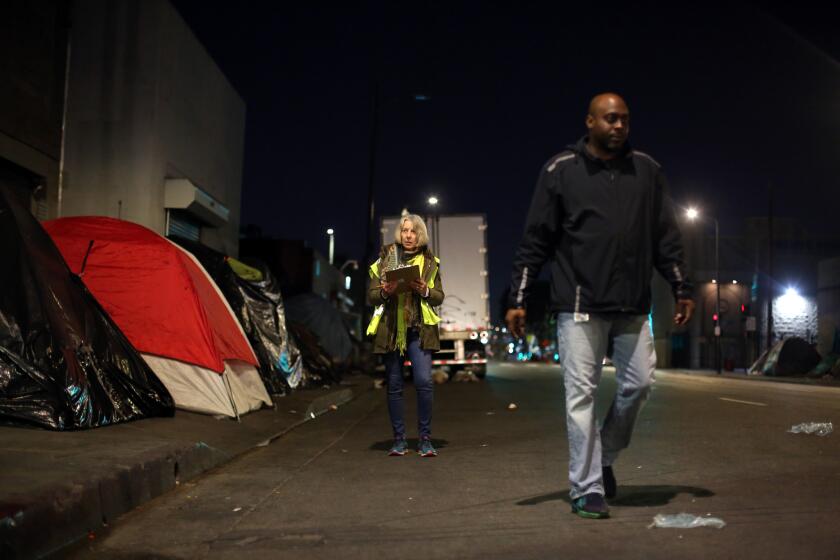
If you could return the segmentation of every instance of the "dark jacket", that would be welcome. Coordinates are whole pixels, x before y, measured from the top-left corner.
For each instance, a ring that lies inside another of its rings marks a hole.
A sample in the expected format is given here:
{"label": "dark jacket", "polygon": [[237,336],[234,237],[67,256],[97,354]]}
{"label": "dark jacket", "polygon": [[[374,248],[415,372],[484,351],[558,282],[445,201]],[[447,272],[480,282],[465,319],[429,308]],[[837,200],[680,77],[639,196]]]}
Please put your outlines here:
{"label": "dark jacket", "polygon": [[664,175],[659,164],[649,156],[627,146],[625,152],[615,160],[606,161],[596,158],[585,149],[586,138],[582,138],[578,143],[550,159],[542,169],[533,197],[524,234],[515,257],[509,303],[509,307],[524,307],[532,284],[544,263],[550,259],[552,311],[645,314],[650,312],[652,269],[658,270],[671,285],[675,299],[691,298],[692,286],[688,278],[679,229]]}
{"label": "dark jacket", "polygon": [[[382,297],[379,278],[371,278],[369,282],[368,295],[372,305],[377,306],[384,303],[384,312],[374,336],[374,353],[381,354],[394,351],[396,346],[397,312],[398,296],[394,295],[386,300]],[[424,269],[421,276],[428,282],[435,266],[437,266],[437,271],[434,282],[434,287],[429,288],[429,297],[425,299],[431,306],[436,307],[442,304],[444,297],[439,263],[435,262],[434,256],[428,248],[424,246]],[[430,325],[422,324],[419,330],[420,347],[426,350],[436,351],[440,349],[439,329],[437,325]],[[385,246],[380,253],[380,261],[384,257],[389,246]]]}

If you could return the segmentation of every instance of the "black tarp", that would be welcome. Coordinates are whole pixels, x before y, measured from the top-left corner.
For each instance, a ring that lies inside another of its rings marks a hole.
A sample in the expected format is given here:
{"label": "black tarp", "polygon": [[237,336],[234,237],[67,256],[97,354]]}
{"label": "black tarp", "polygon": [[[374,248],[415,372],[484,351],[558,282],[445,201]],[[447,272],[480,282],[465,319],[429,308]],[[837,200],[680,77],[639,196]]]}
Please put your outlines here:
{"label": "black tarp", "polygon": [[763,353],[749,369],[749,374],[762,374],[768,376],[804,376],[814,369],[821,361],[819,353],[804,339],[796,337],[790,337],[777,342],[770,350]]}
{"label": "black tarp", "polygon": [[288,325],[299,344],[306,368],[309,382],[314,384],[340,381],[344,372],[352,366],[353,356],[353,342],[338,310],[323,297],[312,293],[305,293],[289,298],[286,303]]}
{"label": "black tarp", "polygon": [[171,416],[174,412],[174,404],[167,390],[78,278],[71,273],[51,239],[34,217],[13,198],[6,187],[0,184],[0,363],[0,422],[40,426],[57,430],[91,428],[153,416]]}
{"label": "black tarp", "polygon": [[225,255],[197,242],[178,237],[171,237],[173,241],[192,253],[199,261],[219,287],[240,323],[259,361],[259,373],[269,393],[275,395],[287,393],[289,387],[295,388],[301,383],[303,375],[303,362],[298,349],[288,334],[283,300],[278,283],[265,265],[260,263],[248,263],[262,273],[262,280],[247,280],[236,274],[229,264]]}
{"label": "black tarp", "polygon": [[350,335],[338,310],[326,299],[316,294],[306,293],[291,297],[286,304],[287,317],[289,321],[300,324],[317,336],[319,345],[323,348],[333,361],[340,362],[348,359],[352,353],[353,347]]}

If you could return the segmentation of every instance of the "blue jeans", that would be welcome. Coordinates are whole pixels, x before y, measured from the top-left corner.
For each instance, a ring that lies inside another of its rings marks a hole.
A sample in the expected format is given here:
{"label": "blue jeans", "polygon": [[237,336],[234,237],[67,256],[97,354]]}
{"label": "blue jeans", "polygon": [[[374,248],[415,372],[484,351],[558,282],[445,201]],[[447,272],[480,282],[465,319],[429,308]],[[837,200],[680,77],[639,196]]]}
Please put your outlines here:
{"label": "blue jeans", "polygon": [[[431,351],[422,349],[420,345],[419,334],[416,329],[410,329],[407,333],[407,342],[406,355],[412,364],[413,380],[417,395],[418,423],[418,433],[421,438],[430,437],[433,399],[433,383],[431,377]],[[384,355],[384,361],[388,385],[387,393],[389,414],[395,439],[405,439],[405,433],[402,366],[404,359],[397,350]]]}
{"label": "blue jeans", "polygon": [[[621,450],[628,446],[638,414],[649,394],[654,378],[656,358],[648,317],[631,315],[590,315],[587,321],[575,323],[573,313],[559,313],[557,318],[558,346],[564,377],[567,425],[570,455],[569,469],[570,497],[574,499],[589,493],[604,494],[601,467],[612,465]],[[613,347],[612,360],[616,368],[617,392],[600,430],[596,424],[595,395],[601,377],[602,363],[610,341]]]}

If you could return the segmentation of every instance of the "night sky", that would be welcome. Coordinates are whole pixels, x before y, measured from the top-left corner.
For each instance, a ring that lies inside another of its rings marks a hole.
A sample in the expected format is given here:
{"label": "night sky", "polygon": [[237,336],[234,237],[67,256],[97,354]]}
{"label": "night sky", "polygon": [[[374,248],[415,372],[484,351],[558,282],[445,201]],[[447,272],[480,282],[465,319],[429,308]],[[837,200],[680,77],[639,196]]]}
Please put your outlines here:
{"label": "night sky", "polygon": [[257,224],[265,235],[303,240],[326,254],[328,226],[336,229],[336,254],[359,259],[364,252],[372,96],[377,83],[382,98],[376,172],[376,214],[393,216],[405,205],[421,214],[428,194],[439,196],[442,212],[487,214],[491,293],[495,303],[508,283],[509,269],[539,169],[547,159],[583,135],[586,107],[593,94],[609,90],[623,94],[631,110],[631,145],[654,156],[664,166],[676,202],[697,205],[720,220],[722,232],[738,234],[745,216],[767,215],[767,186],[774,187],[777,215],[799,218],[810,233],[834,233],[840,198],[840,72],[836,34],[818,12],[766,12],[752,5],[735,3],[672,7],[638,2],[571,7],[565,3],[545,3],[407,2],[312,3],[308,6],[178,0],[173,3],[247,104],[248,109],[242,199],[242,224]]}

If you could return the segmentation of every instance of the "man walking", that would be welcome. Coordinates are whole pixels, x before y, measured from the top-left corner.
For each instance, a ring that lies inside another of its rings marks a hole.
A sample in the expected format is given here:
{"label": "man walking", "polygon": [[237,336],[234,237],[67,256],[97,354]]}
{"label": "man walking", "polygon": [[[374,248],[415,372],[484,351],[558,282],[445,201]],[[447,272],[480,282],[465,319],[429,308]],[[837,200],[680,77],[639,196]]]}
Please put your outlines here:
{"label": "man walking", "polygon": [[[549,160],[542,169],[531,204],[524,234],[515,258],[506,322],[514,336],[523,336],[529,290],[545,261],[550,261],[552,311],[557,312],[558,346],[564,377],[570,458],[569,471],[572,512],[587,518],[607,518],[610,512],[605,500],[617,492],[612,466],[620,451],[628,446],[636,418],[651,389],[656,362],[650,321],[652,269],[656,269],[670,283],[676,302],[675,324],[682,325],[690,319],[694,308],[678,227],[662,170],[653,158],[628,146],[629,111],[624,100],[614,93],[605,93],[592,98],[586,120],[588,135]],[[600,430],[595,422],[594,397],[601,375],[601,366],[609,347],[616,369],[617,393]]]}

